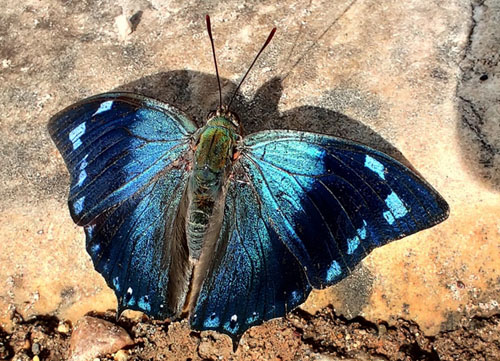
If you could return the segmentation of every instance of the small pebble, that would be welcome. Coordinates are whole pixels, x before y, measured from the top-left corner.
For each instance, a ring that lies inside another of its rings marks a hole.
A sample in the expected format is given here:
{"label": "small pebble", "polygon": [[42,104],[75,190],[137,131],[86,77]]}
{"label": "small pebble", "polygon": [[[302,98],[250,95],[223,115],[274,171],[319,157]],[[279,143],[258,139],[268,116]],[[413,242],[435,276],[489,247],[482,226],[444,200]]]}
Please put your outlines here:
{"label": "small pebble", "polygon": [[92,360],[101,355],[110,354],[116,352],[124,347],[132,345],[133,341],[125,330],[119,326],[106,320],[88,316],[85,316],[79,320],[74,328],[70,341],[70,355],[69,360],[74,361],[85,361]]}
{"label": "small pebble", "polygon": [[67,322],[63,322],[61,321],[58,326],[56,331],[62,334],[68,334],[70,331],[70,327],[68,323]]}
{"label": "small pebble", "polygon": [[32,353],[36,356],[40,354],[40,344],[39,344],[35,342],[35,343],[32,344],[31,349]]}
{"label": "small pebble", "polygon": [[378,335],[381,336],[385,335],[387,332],[387,327],[383,324],[379,324],[378,327]]}
{"label": "small pebble", "polygon": [[24,341],[23,348],[25,350],[29,350],[31,347],[31,343],[29,339],[27,339]]}
{"label": "small pebble", "polygon": [[124,14],[117,16],[115,19],[115,24],[118,31],[119,36],[123,39],[126,39],[132,32],[132,25],[130,21]]}
{"label": "small pebble", "polygon": [[114,355],[114,360],[117,361],[127,361],[129,357],[129,355],[127,351],[125,350],[118,350]]}

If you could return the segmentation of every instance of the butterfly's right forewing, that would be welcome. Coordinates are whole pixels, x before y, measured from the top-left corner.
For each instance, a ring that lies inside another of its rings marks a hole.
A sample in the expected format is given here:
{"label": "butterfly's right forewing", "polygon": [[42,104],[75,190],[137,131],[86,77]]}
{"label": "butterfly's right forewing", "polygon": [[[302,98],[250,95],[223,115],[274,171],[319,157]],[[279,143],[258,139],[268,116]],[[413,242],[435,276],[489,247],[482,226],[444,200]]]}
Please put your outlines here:
{"label": "butterfly's right forewing", "polygon": [[49,131],[56,145],[63,156],[71,176],[69,203],[71,214],[75,223],[84,226],[87,240],[87,248],[96,268],[115,291],[118,298],[119,310],[128,309],[140,310],[158,318],[172,317],[178,314],[183,302],[189,277],[188,270],[188,258],[183,229],[184,223],[182,204],[191,162],[191,136],[196,128],[187,118],[167,105],[148,98],[128,93],[108,93],[89,98],[66,109],[52,118],[49,124]]}

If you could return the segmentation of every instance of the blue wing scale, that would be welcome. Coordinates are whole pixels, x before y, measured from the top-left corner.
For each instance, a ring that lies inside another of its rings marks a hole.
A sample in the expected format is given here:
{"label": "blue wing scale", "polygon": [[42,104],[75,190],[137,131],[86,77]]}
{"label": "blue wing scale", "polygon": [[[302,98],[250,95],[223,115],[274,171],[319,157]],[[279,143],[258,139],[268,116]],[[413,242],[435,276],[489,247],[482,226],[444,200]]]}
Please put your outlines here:
{"label": "blue wing scale", "polygon": [[273,225],[286,245],[306,269],[308,278],[314,288],[321,288],[332,284],[345,277],[356,264],[373,248],[439,223],[448,216],[448,206],[435,190],[406,167],[384,154],[359,144],[324,135],[289,131],[266,131],[249,136],[244,142],[241,163],[248,171],[251,181],[255,184],[267,218],[274,220]]}

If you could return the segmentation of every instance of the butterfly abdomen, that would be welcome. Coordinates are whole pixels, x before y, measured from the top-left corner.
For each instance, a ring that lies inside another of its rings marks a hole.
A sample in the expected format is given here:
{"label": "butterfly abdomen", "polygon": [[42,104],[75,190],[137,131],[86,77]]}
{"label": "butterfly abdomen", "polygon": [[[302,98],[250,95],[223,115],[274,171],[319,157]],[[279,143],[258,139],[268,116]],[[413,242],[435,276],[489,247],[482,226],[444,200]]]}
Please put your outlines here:
{"label": "butterfly abdomen", "polygon": [[223,117],[215,117],[208,120],[207,124],[202,130],[196,147],[192,174],[188,184],[188,190],[189,204],[187,216],[186,231],[190,258],[198,260],[203,249],[204,243],[212,218],[216,216],[216,211],[223,202],[224,188],[232,162],[232,156],[237,136],[235,126],[227,119]]}

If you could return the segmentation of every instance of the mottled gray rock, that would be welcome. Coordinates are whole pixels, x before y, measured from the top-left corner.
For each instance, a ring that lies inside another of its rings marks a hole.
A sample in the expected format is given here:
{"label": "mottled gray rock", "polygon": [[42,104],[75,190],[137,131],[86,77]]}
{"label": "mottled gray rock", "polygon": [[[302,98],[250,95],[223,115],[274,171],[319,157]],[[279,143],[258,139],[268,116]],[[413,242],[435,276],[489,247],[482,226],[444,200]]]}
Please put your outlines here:
{"label": "mottled gray rock", "polygon": [[473,22],[468,41],[460,66],[462,72],[460,81],[457,85],[458,109],[460,116],[457,129],[460,137],[460,143],[464,160],[471,171],[480,181],[496,190],[500,190],[500,64],[500,3],[496,1],[473,1],[471,5],[472,18]]}

